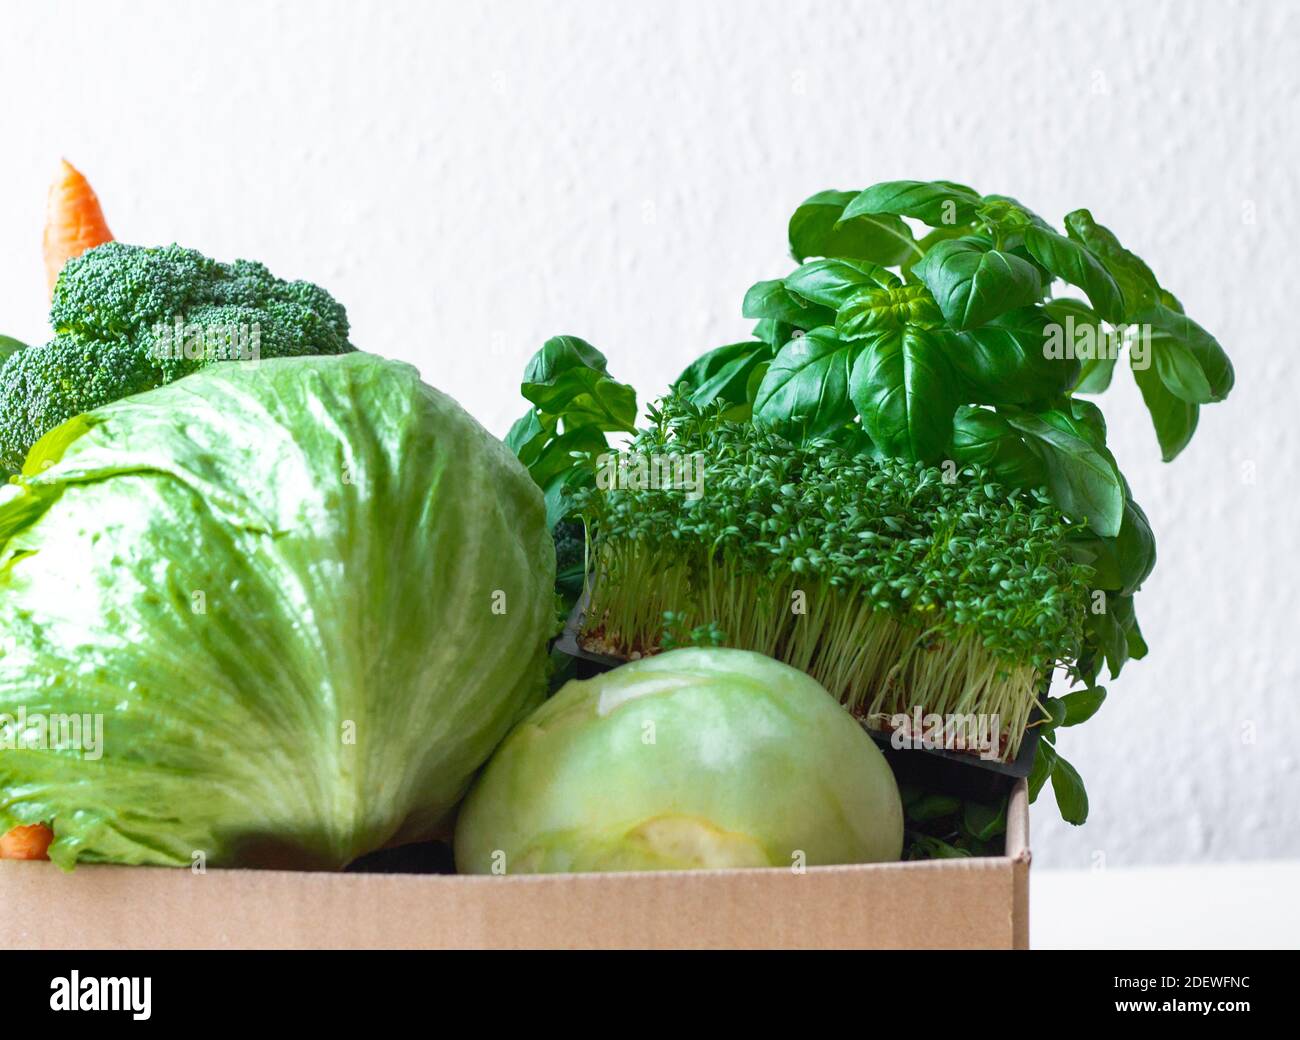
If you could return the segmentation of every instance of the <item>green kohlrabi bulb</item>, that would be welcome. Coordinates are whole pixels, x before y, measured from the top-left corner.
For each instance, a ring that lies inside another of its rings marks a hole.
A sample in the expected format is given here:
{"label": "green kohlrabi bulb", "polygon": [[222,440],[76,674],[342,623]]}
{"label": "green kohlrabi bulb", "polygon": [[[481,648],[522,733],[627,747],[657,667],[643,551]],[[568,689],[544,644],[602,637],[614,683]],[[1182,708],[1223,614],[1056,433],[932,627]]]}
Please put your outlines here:
{"label": "green kohlrabi bulb", "polygon": [[902,853],[903,817],[898,788],[889,766],[868,735],[820,685],[799,670],[752,651],[689,648],[638,660],[586,681],[571,681],[506,738],[462,807],[455,838],[456,863],[462,873],[513,873],[811,865],[895,860]]}
{"label": "green kohlrabi bulb", "polygon": [[[363,353],[218,364],[164,387],[105,406],[53,430],[32,449],[23,477],[0,493],[0,834],[19,824],[52,824],[51,858],[65,866],[87,861],[337,868],[375,847],[437,835],[493,748],[544,695],[545,643],[553,626],[554,555],[541,493],[513,455],[447,396],[421,382],[414,368]],[[75,719],[78,732],[39,733],[58,719]]]}

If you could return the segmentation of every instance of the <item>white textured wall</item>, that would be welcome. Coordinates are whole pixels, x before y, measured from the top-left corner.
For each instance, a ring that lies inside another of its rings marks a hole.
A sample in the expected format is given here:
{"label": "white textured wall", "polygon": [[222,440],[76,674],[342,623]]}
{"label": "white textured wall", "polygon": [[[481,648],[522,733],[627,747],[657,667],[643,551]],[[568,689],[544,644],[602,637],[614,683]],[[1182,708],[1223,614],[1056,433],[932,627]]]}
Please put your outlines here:
{"label": "white textured wall", "polygon": [[4,3],[0,27],[0,330],[39,340],[45,320],[39,246],[45,185],[61,153],[82,166],[97,186],[117,235],[144,243],[177,240],[223,258],[256,256],[284,275],[319,279],[349,306],[359,346],[409,360],[500,433],[521,409],[516,381],[527,356],[551,333],[576,332],[606,351],[615,373],[652,395],[697,352],[745,334],[738,303],[751,281],[785,273],[784,224],[792,207],[813,191],[899,177],[947,177],[1019,197],[1051,219],[1084,204],[1140,253],[1235,357],[1239,383],[1229,403],[1205,409],[1197,439],[1173,467],[1162,466],[1140,402],[1127,384],[1106,401],[1116,451],[1159,536],[1161,561],[1138,603],[1153,653],[1126,673],[1093,723],[1062,738],[1091,790],[1093,821],[1076,831],[1039,805],[1034,843],[1040,863],[1081,866],[1103,851],[1109,863],[1300,856],[1300,635],[1295,309],[1300,153],[1300,5],[1281,3],[612,3],[465,3]]}

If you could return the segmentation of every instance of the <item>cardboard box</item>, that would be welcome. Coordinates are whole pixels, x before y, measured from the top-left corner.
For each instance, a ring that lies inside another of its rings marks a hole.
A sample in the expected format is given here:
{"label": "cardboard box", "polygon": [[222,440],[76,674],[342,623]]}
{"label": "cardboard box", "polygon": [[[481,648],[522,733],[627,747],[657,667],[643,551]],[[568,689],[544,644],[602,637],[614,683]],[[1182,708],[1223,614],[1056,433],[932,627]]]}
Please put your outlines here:
{"label": "cardboard box", "polygon": [[1026,948],[1028,944],[1028,803],[1023,781],[1012,793],[1004,857],[809,868],[801,875],[785,869],[480,877],[213,870],[199,876],[187,870],[86,865],[66,874],[48,863],[0,861],[0,948],[435,948],[439,947],[580,948],[831,948],[852,947]]}

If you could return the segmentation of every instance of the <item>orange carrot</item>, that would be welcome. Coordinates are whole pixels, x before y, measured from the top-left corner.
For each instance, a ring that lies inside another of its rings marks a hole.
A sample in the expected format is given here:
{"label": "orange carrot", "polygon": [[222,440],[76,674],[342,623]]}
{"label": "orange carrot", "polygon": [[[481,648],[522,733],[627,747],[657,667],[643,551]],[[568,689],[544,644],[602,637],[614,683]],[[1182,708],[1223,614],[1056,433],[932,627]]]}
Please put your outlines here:
{"label": "orange carrot", "polygon": [[59,274],[67,261],[98,245],[114,240],[106,223],[97,196],[84,176],[66,161],[62,160],[59,175],[51,186],[48,198],[46,225],[44,235],[44,256],[49,290],[52,295]]}
{"label": "orange carrot", "polygon": [[0,837],[0,859],[43,860],[48,859],[47,850],[53,838],[52,830],[43,824],[16,827]]}

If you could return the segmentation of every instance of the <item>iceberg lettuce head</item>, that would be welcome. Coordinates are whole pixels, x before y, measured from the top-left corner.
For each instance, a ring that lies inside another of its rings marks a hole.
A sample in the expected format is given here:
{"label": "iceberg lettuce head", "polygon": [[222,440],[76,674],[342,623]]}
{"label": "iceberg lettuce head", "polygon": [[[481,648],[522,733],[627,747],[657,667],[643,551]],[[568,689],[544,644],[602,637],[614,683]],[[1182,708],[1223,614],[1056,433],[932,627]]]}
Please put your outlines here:
{"label": "iceberg lettuce head", "polygon": [[517,460],[449,397],[424,384],[408,365],[360,353],[221,365],[78,417],[48,433],[31,451],[23,474],[0,493],[0,830],[43,821],[55,830],[49,856],[66,867],[77,861],[338,868],[369,850],[438,834],[474,774],[505,734],[544,694],[545,642],[553,625],[554,554],[540,493]]}

